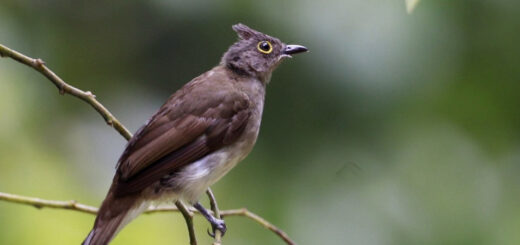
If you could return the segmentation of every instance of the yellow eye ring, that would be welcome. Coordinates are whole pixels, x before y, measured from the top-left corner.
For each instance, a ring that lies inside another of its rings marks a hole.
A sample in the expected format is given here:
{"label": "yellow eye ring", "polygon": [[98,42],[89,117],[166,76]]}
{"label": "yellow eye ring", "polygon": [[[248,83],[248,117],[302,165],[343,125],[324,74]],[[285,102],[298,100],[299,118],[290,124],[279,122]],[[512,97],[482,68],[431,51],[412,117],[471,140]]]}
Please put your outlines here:
{"label": "yellow eye ring", "polygon": [[272,52],[273,50],[272,44],[268,41],[262,41],[258,43],[257,48],[259,51],[265,54],[268,54]]}

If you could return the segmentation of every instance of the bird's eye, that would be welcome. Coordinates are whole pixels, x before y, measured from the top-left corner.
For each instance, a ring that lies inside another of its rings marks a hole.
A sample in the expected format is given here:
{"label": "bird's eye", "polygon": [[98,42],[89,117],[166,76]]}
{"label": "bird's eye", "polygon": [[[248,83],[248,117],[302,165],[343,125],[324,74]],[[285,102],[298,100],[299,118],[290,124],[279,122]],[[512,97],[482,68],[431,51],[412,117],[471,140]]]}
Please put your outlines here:
{"label": "bird's eye", "polygon": [[272,44],[268,41],[262,41],[258,43],[257,48],[260,52],[267,54],[271,53],[273,51]]}

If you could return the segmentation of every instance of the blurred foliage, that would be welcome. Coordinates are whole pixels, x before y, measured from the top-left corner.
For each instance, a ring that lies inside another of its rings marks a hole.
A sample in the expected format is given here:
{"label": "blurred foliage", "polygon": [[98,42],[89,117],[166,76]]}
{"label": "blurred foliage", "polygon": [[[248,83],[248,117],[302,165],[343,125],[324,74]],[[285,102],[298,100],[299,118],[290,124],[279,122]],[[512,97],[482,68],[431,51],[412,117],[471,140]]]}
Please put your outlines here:
{"label": "blurred foliage", "polygon": [[421,0],[405,0],[406,8],[408,13],[412,13],[413,11],[416,7],[420,1]]}
{"label": "blurred foliage", "polygon": [[[251,156],[213,187],[222,209],[247,207],[282,228],[301,244],[520,244],[520,119],[519,80],[520,2],[501,0],[421,1],[420,7],[408,16],[402,1],[359,0],[215,1],[187,1],[171,0],[96,2],[92,1],[68,1],[4,0],[0,5],[0,43],[34,57],[40,57],[69,83],[94,93],[133,132],[180,86],[218,63],[221,55],[236,38],[230,26],[242,22],[288,42],[306,45],[312,51],[285,62],[275,73],[269,87],[260,138]],[[82,102],[69,96],[59,96],[55,88],[39,74],[11,60],[0,59],[0,191],[60,200],[73,199],[94,205],[101,202],[111,181],[115,164],[126,141],[105,124],[96,112]],[[93,225],[94,216],[61,210],[40,210],[0,201],[0,244],[79,244]],[[123,230],[112,244],[187,244],[188,236],[181,216],[173,214],[142,215]],[[227,220],[229,230],[224,240],[225,244],[283,244],[277,237],[247,219],[234,217]],[[196,228],[201,244],[209,244],[208,223],[197,217]]]}

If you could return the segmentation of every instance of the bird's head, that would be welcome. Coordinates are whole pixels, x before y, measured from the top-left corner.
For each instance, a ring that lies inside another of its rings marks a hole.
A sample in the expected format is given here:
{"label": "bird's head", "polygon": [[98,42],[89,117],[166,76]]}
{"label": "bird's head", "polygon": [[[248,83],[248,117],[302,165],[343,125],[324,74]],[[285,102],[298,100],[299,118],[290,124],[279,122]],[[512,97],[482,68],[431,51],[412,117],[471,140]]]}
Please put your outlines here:
{"label": "bird's head", "polygon": [[233,30],[238,34],[239,40],[230,47],[223,57],[221,63],[225,65],[232,70],[242,75],[253,76],[257,77],[265,81],[269,80],[271,74],[278,65],[286,58],[292,57],[291,55],[308,51],[306,47],[299,45],[288,45],[282,42],[277,38],[264,34],[258,31],[254,30],[243,24],[240,23],[233,26]]}

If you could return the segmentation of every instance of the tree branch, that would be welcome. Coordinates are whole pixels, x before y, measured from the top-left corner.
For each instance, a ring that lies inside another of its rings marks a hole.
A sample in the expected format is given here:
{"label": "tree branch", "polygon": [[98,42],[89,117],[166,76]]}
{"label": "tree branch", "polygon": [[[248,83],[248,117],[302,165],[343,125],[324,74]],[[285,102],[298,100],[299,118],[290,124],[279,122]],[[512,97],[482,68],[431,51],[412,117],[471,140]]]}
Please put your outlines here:
{"label": "tree branch", "polygon": [[[210,201],[211,211],[212,209],[215,218],[220,219],[221,219],[220,211],[218,207],[216,199],[214,195],[211,190],[212,189],[208,189],[206,192],[208,197]],[[213,245],[221,245],[222,241],[221,243],[222,233],[221,234],[220,230],[216,229],[215,232],[214,241]]]}
{"label": "tree branch", "polygon": [[[62,209],[76,211],[89,214],[97,214],[98,208],[91,206],[79,203],[73,200],[67,201],[63,201],[49,200],[0,192],[0,201],[4,201],[12,203],[15,203],[32,206],[39,209],[45,208]],[[290,239],[286,233],[266,220],[245,208],[240,209],[224,210],[220,211],[220,217],[237,216],[242,216],[252,220],[273,232],[277,235],[289,245],[295,245],[295,242]],[[195,208],[184,208],[184,213],[179,210],[179,206],[168,206],[166,207],[151,207],[143,213],[146,214],[150,214],[168,212],[179,212],[188,214],[190,222],[188,226],[190,230],[193,229],[192,219],[194,215],[202,215]],[[190,236],[190,244],[194,244],[192,241],[196,242],[195,238],[191,239]],[[215,200],[214,198],[210,198],[210,200]],[[181,208],[186,206],[180,205]],[[213,210],[213,214],[218,217],[214,212]]]}
{"label": "tree branch", "polygon": [[193,212],[191,212],[185,207],[181,201],[176,201],[175,204],[176,206],[178,211],[181,211],[182,215],[183,215],[186,222],[189,233],[190,241],[190,245],[197,245],[197,242],[194,229],[193,220]]}
{"label": "tree branch", "polygon": [[[34,59],[0,44],[0,57],[8,57],[32,68],[39,72],[49,79],[58,89],[61,95],[69,94],[82,100],[93,107],[103,118],[108,125],[112,127],[127,140],[131,139],[132,135],[120,121],[114,116],[97,100],[95,95],[89,91],[84,91],[72,86],[67,83],[46,66],[44,61],[40,59]],[[64,201],[46,200],[32,197],[28,197],[0,192],[0,200],[27,205],[31,205],[37,208],[44,208],[42,207],[61,209],[68,209],[93,214],[97,214],[97,208],[72,201]],[[228,216],[243,216],[251,219],[255,221],[276,234],[288,244],[292,245],[296,244],[290,240],[286,233],[259,216],[245,209],[229,210],[219,212],[216,200],[210,188],[208,188],[207,193],[210,200],[212,210],[217,218]],[[198,212],[193,209],[189,209],[181,202],[177,201],[174,207],[150,208],[144,213],[169,212],[174,211],[181,212],[187,224],[191,245],[197,245],[196,237],[193,226],[193,214]],[[221,235],[220,231],[216,231],[214,245],[221,245]]]}
{"label": "tree branch", "polygon": [[107,124],[117,130],[125,139],[129,140],[133,135],[97,100],[95,95],[89,91],[83,91],[66,83],[45,65],[45,62],[40,59],[34,59],[27,56],[0,44],[0,56],[5,57],[9,57],[19,62],[35,69],[49,79],[58,89],[61,95],[69,94],[84,101],[93,107],[104,119]]}

